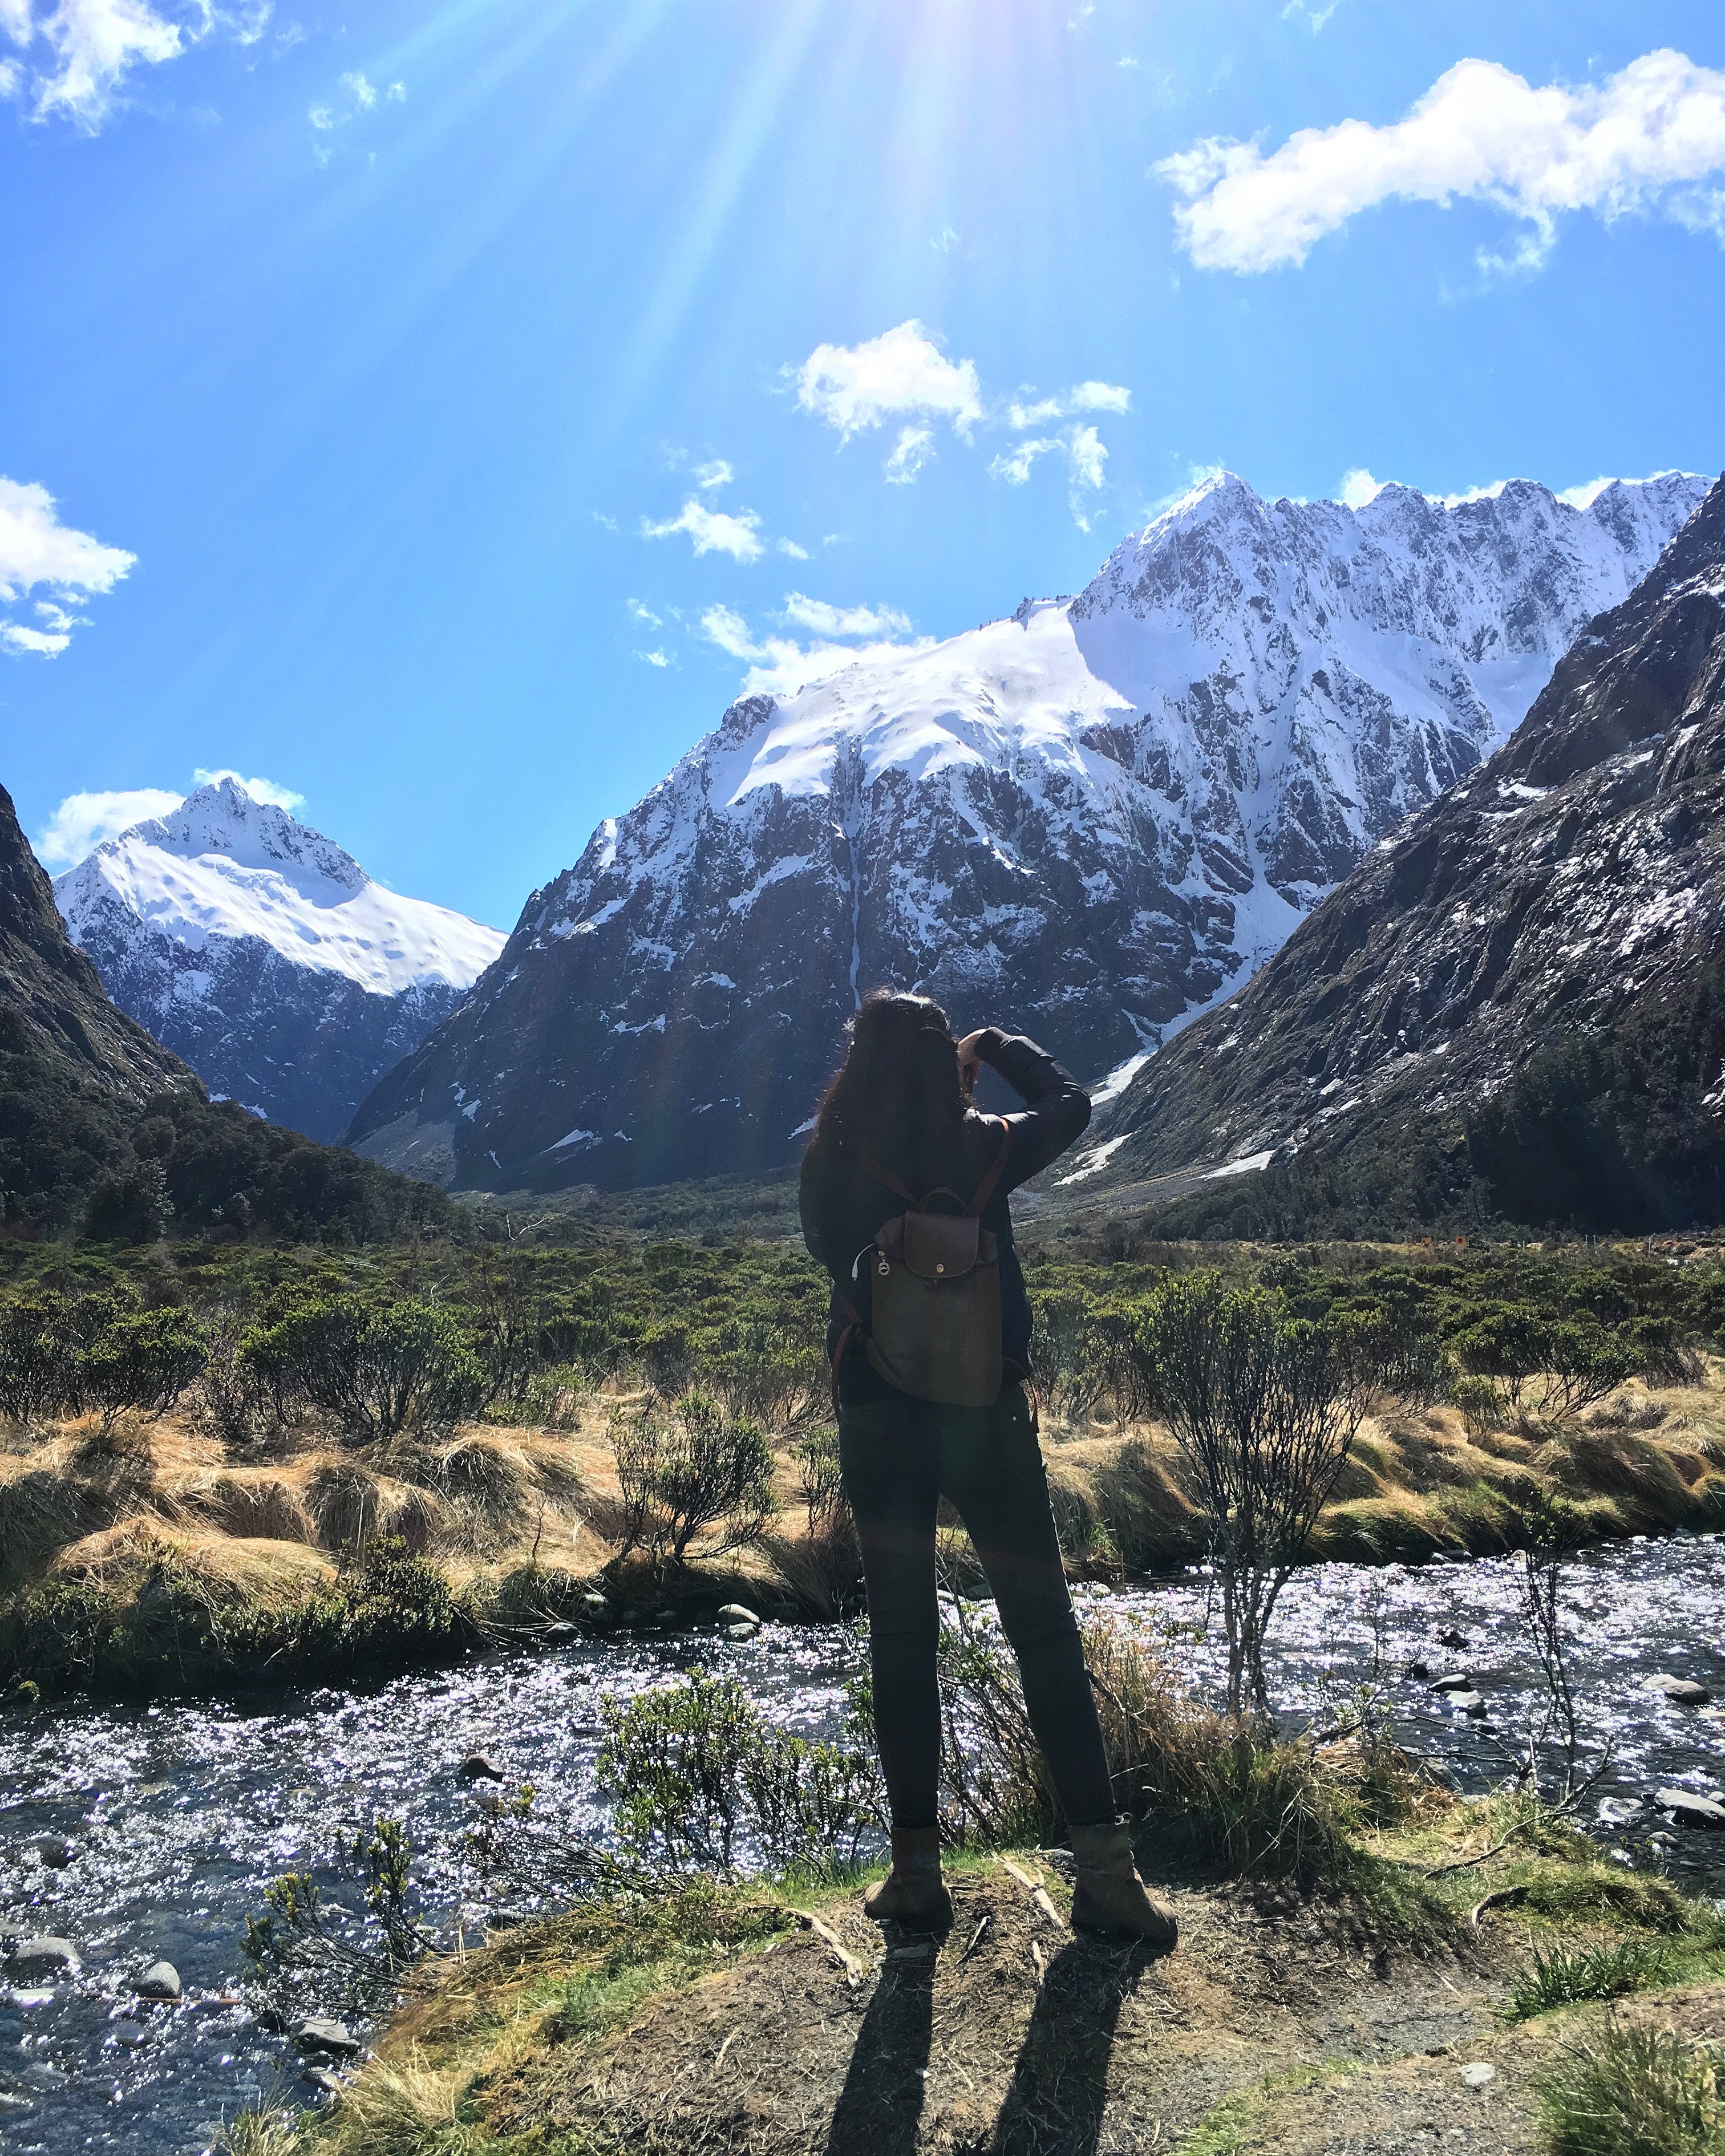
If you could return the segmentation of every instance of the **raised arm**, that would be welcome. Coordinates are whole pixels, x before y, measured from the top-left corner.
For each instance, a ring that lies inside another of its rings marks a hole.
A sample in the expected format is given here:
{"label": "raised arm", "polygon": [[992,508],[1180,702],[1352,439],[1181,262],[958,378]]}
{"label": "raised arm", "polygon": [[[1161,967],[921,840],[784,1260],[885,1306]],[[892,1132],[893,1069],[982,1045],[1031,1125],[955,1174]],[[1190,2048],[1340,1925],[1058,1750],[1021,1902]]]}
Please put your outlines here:
{"label": "raised arm", "polygon": [[1009,1188],[1029,1179],[1067,1149],[1086,1128],[1091,1114],[1088,1093],[1045,1051],[1028,1039],[990,1026],[967,1037],[960,1050],[996,1070],[1027,1104],[1025,1109],[1008,1116],[1014,1138],[1004,1179]]}

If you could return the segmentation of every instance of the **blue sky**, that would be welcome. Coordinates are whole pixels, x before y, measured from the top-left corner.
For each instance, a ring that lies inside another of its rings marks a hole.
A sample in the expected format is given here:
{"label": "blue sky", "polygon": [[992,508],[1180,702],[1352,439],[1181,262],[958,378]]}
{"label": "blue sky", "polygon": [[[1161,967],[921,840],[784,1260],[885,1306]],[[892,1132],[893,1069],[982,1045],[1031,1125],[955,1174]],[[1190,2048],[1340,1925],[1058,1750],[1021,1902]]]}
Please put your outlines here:
{"label": "blue sky", "polygon": [[1266,494],[1333,495],[1360,469],[1443,494],[1516,474],[1567,488],[1604,475],[1725,466],[1725,16],[1714,0],[1514,0],[1387,8],[1367,0],[382,0],[326,15],[285,0],[0,0],[0,188],[8,206],[0,413],[0,775],[37,836],[73,793],[186,789],[198,768],[265,778],[389,883],[500,925],[713,723],[742,680],[823,642],[949,634],[1088,578],[1115,542],[1208,467],[1227,465]]}

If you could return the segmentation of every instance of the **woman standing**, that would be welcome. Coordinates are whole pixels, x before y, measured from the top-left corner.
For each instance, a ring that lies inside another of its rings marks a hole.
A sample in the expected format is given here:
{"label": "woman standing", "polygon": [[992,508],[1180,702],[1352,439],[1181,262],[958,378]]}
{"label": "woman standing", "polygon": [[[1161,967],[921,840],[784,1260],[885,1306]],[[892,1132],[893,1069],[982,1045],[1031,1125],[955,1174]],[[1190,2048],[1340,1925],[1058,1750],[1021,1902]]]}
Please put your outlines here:
{"label": "woman standing", "polygon": [[[801,1173],[801,1217],[807,1246],[834,1279],[829,1346],[834,1360],[843,1482],[857,1527],[867,1591],[875,1725],[891,1815],[891,1871],[864,1903],[870,1917],[929,1926],[950,1921],[951,1902],[942,1880],[937,1801],[939,1752],[936,1526],[939,1500],[948,1498],[963,1519],[1018,1661],[1029,1718],[1065,1813],[1078,1875],[1071,1912],[1075,1926],[1133,1934],[1166,1952],[1177,1940],[1173,1912],[1147,1893],[1134,1866],[1127,1828],[1117,1820],[1106,1757],[1050,1507],[1045,1476],[1024,1386],[1032,1317],[1014,1243],[1008,1194],[1065,1152],[1088,1125],[1088,1096],[1029,1040],[989,1027],[955,1041],[942,1008],[923,997],[875,992],[856,1013],[845,1063],[824,1096]],[[996,1069],[1027,1104],[1007,1118],[983,1117],[970,1105],[971,1084],[982,1061]],[[926,1210],[916,1202],[938,1190],[944,1197]]]}

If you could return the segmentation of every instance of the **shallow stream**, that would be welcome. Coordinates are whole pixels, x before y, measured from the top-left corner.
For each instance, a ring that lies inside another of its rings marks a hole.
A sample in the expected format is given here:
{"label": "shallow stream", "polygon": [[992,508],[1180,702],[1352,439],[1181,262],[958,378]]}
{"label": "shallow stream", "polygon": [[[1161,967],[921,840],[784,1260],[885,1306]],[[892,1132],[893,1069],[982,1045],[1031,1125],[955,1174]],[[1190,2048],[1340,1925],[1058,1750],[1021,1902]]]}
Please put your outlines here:
{"label": "shallow stream", "polygon": [[[336,1898],[357,1897],[326,1868],[338,1837],[381,1815],[401,1819],[420,1859],[429,1913],[449,1942],[475,1937],[493,1907],[458,1852],[480,1800],[456,1772],[465,1754],[485,1752],[512,1784],[531,1781],[562,1818],[603,1838],[606,1816],[593,1787],[598,1697],[663,1681],[694,1661],[738,1677],[773,1716],[811,1734],[834,1727],[862,1648],[853,1631],[769,1625],[747,1643],[695,1635],[576,1641],[555,1650],[475,1656],[449,1671],[408,1676],[363,1692],[320,1689],[234,1702],[117,1706],[77,1702],[0,1716],[0,1933],[68,1938],[85,1965],[77,1982],[0,1993],[0,2143],[23,2156],[94,2149],[173,2156],[203,2149],[223,2118],[276,2086],[299,2098],[300,2061],[241,2003],[239,1938],[269,1880],[293,1869],[320,1870]],[[1296,1578],[1278,1614],[1271,1663],[1276,1704],[1301,1721],[1335,1715],[1360,1678],[1383,1671],[1401,1740],[1469,1789],[1500,1781],[1533,1699],[1533,1667],[1520,1622],[1514,1559],[1411,1568],[1321,1567]],[[1725,1724],[1666,1702],[1640,1683],[1657,1671],[1698,1679],[1725,1700],[1725,1537],[1617,1544],[1576,1561],[1564,1609],[1588,1740],[1613,1739],[1615,1756],[1596,1795],[1620,1802],[1663,1784],[1725,1794]],[[1214,1687],[1220,1660],[1203,1573],[1087,1598],[1100,1614],[1151,1628],[1201,1686]],[[1719,1874],[1725,1837],[1687,1828],[1670,1835],[1669,1860],[1680,1884]],[[186,1989],[179,2005],[144,2007],[130,1997],[130,1979],[158,1957],[175,1964]],[[1405,1667],[1471,1671],[1486,1715],[1471,1719]],[[70,1843],[70,1862],[47,1866],[18,1846],[44,1835]],[[1632,1827],[1642,1862],[1659,1816],[1645,1810]]]}

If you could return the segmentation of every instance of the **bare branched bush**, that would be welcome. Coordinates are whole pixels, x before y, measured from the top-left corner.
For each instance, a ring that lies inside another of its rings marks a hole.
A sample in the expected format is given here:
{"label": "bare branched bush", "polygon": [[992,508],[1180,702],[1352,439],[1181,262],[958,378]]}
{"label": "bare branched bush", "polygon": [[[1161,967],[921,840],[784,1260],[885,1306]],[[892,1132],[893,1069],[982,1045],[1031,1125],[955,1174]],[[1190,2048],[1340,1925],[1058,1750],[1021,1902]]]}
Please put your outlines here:
{"label": "bare branched bush", "polygon": [[1163,1281],[1143,1312],[1141,1336],[1147,1379],[1164,1420],[1193,1473],[1206,1514],[1229,1644],[1228,1707],[1230,1714],[1270,1712],[1263,1657],[1265,1639],[1282,1589],[1307,1554],[1312,1530],[1348,1460],[1359,1418],[1358,1399],[1335,1335],[1327,1328],[1289,1318],[1278,1297],[1260,1288],[1231,1286],[1213,1272]]}

